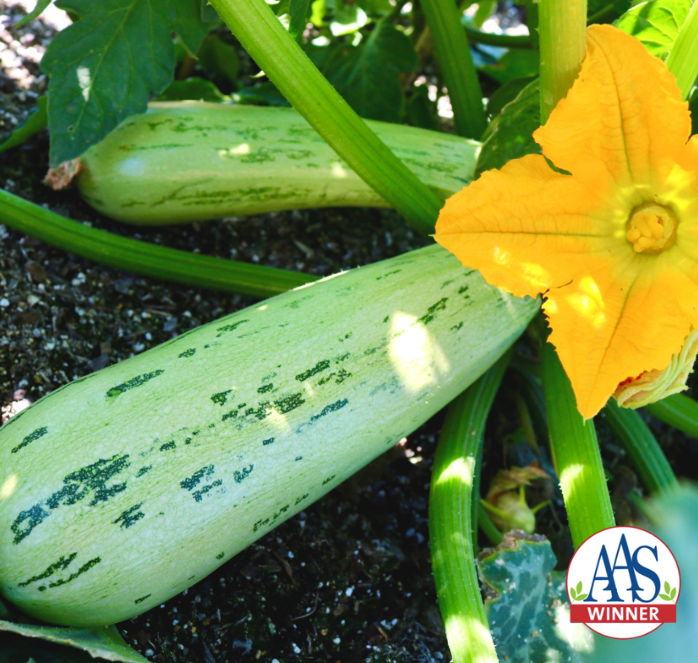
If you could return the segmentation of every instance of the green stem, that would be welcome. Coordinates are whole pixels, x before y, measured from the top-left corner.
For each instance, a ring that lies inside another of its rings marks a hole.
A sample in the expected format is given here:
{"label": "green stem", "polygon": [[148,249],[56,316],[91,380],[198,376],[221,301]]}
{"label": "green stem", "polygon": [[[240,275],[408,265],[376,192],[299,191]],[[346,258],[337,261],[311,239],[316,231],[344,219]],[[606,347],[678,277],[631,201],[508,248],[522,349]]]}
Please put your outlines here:
{"label": "green stem", "polygon": [[482,450],[484,429],[487,417],[510,357],[508,353],[449,406],[436,451],[430,493],[429,521],[432,562],[438,598],[448,641],[454,663],[476,662],[483,663],[496,663],[497,659],[480,593],[473,541],[473,529],[479,509],[479,496],[473,494],[475,472]]}
{"label": "green stem", "polygon": [[467,37],[460,20],[461,14],[454,0],[422,0],[421,6],[431,32],[434,48],[449,96],[453,110],[456,133],[464,137],[479,138],[485,130],[487,123],[482,100],[482,93],[477,74],[471,55]]}
{"label": "green stem", "polygon": [[435,222],[442,205],[438,197],[411,172],[367,126],[318,70],[281,24],[264,0],[212,0],[212,5],[250,55],[291,104],[354,171],[419,231],[426,234],[433,232]]}
{"label": "green stem", "polygon": [[539,36],[538,27],[539,23],[538,16],[538,0],[525,0],[525,4],[527,19],[527,25],[532,45],[534,49],[539,49]]}
{"label": "green stem", "polygon": [[559,101],[564,98],[579,73],[586,48],[586,22],[587,0],[539,0],[540,79],[541,124],[545,124],[550,114]]}
{"label": "green stem", "polygon": [[467,39],[473,42],[505,48],[518,49],[533,49],[535,48],[530,35],[503,35],[484,32],[466,25],[464,28]]}
{"label": "green stem", "polygon": [[534,431],[547,442],[549,430],[545,401],[545,396],[541,384],[540,377],[540,365],[538,365],[538,373],[534,375],[527,370],[522,370],[512,361],[511,366],[516,369],[518,376],[519,387],[534,425]]}
{"label": "green stem", "polygon": [[500,519],[509,520],[509,514],[480,498],[480,506],[484,508],[486,512],[502,518]]}
{"label": "green stem", "polygon": [[263,298],[275,295],[316,280],[316,276],[285,270],[194,254],[184,251],[162,247],[89,227],[61,216],[0,189],[0,222],[17,231],[25,233],[50,245],[98,263],[137,274],[220,291],[257,296]]}
{"label": "green stem", "polygon": [[531,414],[527,404],[520,392],[517,391],[513,393],[513,398],[516,406],[524,436],[534,453],[538,456],[540,455],[537,438]]}
{"label": "green stem", "polygon": [[641,480],[647,489],[653,493],[660,493],[669,491],[677,487],[677,479],[662,449],[648,427],[637,412],[633,410],[619,407],[612,397],[603,411],[606,420],[630,457]]}
{"label": "green stem", "polygon": [[515,353],[512,358],[512,366],[521,372],[529,372],[537,376],[540,376],[540,362],[525,356],[519,353]]}
{"label": "green stem", "polygon": [[614,526],[614,518],[594,426],[592,419],[585,421],[578,412],[572,387],[553,346],[549,343],[545,343],[542,350],[542,373],[549,427],[551,451],[566,507],[574,547],[578,548],[589,536],[603,529]]}
{"label": "green stem", "polygon": [[669,70],[675,76],[684,100],[687,99],[698,77],[698,2],[694,2],[689,14],[680,29],[674,45],[667,58],[666,63]]}
{"label": "green stem", "polygon": [[499,545],[503,540],[503,536],[499,529],[495,526],[485,508],[481,503],[478,503],[478,524],[480,528],[492,545],[495,546]]}
{"label": "green stem", "polygon": [[698,438],[698,403],[689,397],[682,394],[675,394],[664,399],[648,405],[644,409],[651,415],[671,426],[693,437]]}

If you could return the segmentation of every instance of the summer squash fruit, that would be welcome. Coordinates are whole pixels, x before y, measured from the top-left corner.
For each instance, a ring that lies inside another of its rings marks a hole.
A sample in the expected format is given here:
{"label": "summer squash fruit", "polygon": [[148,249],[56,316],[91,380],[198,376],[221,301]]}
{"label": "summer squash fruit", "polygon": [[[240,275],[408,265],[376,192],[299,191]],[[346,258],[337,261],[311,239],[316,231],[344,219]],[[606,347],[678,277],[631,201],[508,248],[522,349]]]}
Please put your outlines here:
{"label": "summer squash fruit", "polygon": [[[195,102],[152,103],[147,113],[128,118],[101,142],[88,150],[81,158],[83,168],[76,183],[85,201],[102,213],[117,220],[140,225],[167,224],[265,213],[283,210],[337,206],[388,207],[387,203],[350,169],[299,114],[290,109]],[[373,130],[414,173],[444,200],[471,181],[481,144],[457,136],[395,124],[366,121]]]}
{"label": "summer squash fruit", "polygon": [[434,245],[293,290],[183,334],[151,350],[76,380],[43,398],[0,428],[0,593],[27,613],[48,622],[85,627],[120,622],[157,605],[198,581],[280,523],[305,508],[426,421],[472,383],[512,344],[539,308],[536,300],[515,298],[491,286],[439,246]]}

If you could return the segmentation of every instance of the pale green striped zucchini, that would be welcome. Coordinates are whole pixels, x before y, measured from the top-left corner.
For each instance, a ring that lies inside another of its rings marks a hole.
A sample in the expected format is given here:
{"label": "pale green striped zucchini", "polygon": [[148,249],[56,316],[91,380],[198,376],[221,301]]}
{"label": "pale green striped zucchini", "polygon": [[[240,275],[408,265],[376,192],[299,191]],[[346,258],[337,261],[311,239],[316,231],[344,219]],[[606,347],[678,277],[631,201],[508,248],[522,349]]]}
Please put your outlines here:
{"label": "pale green striped zucchini", "polygon": [[78,380],[45,397],[0,428],[0,592],[28,613],[50,622],[80,626],[102,625],[127,619],[158,604],[195,583],[266,532],[309,505],[424,422],[482,374],[520,334],[537,309],[534,299],[517,299],[485,283],[479,273],[463,268],[455,257],[435,245],[296,289],[184,334],[156,348]]}
{"label": "pale green striped zucchini", "polygon": [[[135,224],[153,225],[249,215],[283,210],[335,206],[387,207],[386,203],[347,166],[301,116],[291,109],[191,102],[153,103],[146,114],[131,117],[81,157],[83,169],[76,182],[82,195],[90,205],[111,218]],[[418,177],[445,199],[471,181],[480,147],[479,143],[456,136],[401,125],[368,121],[370,127]]]}

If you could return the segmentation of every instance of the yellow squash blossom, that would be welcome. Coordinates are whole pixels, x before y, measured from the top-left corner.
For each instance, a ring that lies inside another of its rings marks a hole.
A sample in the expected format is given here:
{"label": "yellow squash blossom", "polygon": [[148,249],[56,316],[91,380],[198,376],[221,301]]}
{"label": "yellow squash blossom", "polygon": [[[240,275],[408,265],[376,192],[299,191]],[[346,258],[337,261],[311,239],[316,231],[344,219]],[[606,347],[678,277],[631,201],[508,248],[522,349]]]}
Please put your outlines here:
{"label": "yellow squash blossom", "polygon": [[[690,139],[691,118],[674,78],[662,61],[648,54],[640,42],[611,26],[591,26],[587,32],[587,50],[580,74],[566,98],[557,105],[546,124],[533,134],[545,156],[530,155],[509,162],[500,170],[489,171],[447,201],[436,226],[436,240],[469,267],[479,270],[488,282],[519,296],[544,294],[544,309],[552,329],[550,338],[571,381],[582,416],[592,418],[621,385],[631,384],[650,371],[663,371],[680,351],[693,327],[698,328],[698,135]],[[559,170],[551,169],[545,157]]]}

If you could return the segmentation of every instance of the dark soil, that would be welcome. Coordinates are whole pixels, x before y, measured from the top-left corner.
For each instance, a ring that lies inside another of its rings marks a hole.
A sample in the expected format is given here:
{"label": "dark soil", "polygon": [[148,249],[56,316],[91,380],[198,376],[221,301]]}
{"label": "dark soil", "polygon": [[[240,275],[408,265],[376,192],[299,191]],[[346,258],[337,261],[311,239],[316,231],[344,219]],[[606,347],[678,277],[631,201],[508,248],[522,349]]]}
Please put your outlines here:
{"label": "dark soil", "polygon": [[[432,457],[443,415],[438,415],[404,441],[314,505],[277,528],[200,583],[156,609],[118,626],[130,645],[157,663],[335,662],[428,662],[450,660],[434,589],[428,541],[428,495]],[[145,350],[201,324],[249,305],[254,299],[211,292],[138,277],[79,259],[0,226],[0,402],[8,406],[19,388],[33,401],[69,381]],[[279,214],[151,230],[122,226],[105,219],[86,206],[75,192],[56,193],[40,184],[47,166],[48,138],[44,132],[22,147],[0,155],[0,181],[5,189],[69,217],[111,231],[182,249],[324,275],[387,258],[426,244],[391,211],[333,209]],[[495,405],[488,428],[483,474],[483,492],[498,468],[532,462],[530,444],[522,443],[515,399],[522,386],[511,370]],[[630,496],[640,493],[636,478],[601,420],[598,428],[620,522],[636,521],[639,516]],[[0,74],[1,132],[26,113],[47,85],[34,62],[25,62],[31,81]],[[539,515],[539,531],[549,536],[563,565],[572,551],[562,505],[551,484],[529,494],[532,503],[550,497],[553,503]],[[661,442],[682,476],[697,478],[697,442],[653,422]],[[39,20],[30,27],[39,46],[52,34]],[[9,2],[0,4],[11,23],[23,13]],[[537,430],[542,444],[546,431]]]}

